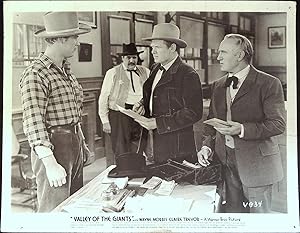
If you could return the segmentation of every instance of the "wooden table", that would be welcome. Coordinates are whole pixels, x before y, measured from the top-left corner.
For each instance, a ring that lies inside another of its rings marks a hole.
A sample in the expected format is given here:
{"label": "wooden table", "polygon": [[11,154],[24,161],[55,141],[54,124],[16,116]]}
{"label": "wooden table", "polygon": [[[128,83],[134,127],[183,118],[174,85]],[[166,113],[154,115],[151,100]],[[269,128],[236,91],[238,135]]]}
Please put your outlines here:
{"label": "wooden table", "polygon": [[[219,201],[218,194],[216,194],[216,185],[200,185],[182,184],[178,184],[173,191],[170,197],[175,198],[193,199],[194,201],[191,207],[190,211],[193,211],[205,213],[211,213],[216,212],[216,204]],[[69,206],[75,203],[79,200],[92,200],[93,202],[101,204],[101,193],[108,188],[109,184],[102,184],[103,177],[106,177],[110,170],[112,170],[116,165],[111,165],[105,170],[84,186],[71,196],[64,201],[51,212],[60,212],[64,211],[64,207]],[[153,193],[153,190],[148,190],[146,194],[149,193]]]}

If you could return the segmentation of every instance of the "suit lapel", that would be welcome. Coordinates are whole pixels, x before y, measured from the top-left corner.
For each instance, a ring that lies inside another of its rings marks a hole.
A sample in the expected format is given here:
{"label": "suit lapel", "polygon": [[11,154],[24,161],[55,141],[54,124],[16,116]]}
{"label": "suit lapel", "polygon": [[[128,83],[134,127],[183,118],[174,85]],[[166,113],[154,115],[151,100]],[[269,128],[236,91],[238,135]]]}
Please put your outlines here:
{"label": "suit lapel", "polygon": [[155,88],[159,88],[158,87],[167,83],[171,81],[174,77],[174,76],[177,72],[179,66],[182,62],[182,59],[178,56],[177,58],[167,71],[163,74],[161,78],[157,84]]}
{"label": "suit lapel", "polygon": [[154,69],[151,69],[149,76],[149,78],[145,81],[144,86],[145,86],[144,89],[145,89],[147,93],[151,93],[152,85],[157,72],[158,72],[159,66],[160,66],[159,64],[155,64],[153,68]]}
{"label": "suit lapel", "polygon": [[213,91],[215,92],[215,96],[216,102],[215,100],[217,112],[217,117],[222,119],[225,120],[226,120],[226,113],[227,109],[226,102],[226,89],[225,84],[227,76],[227,75],[221,78],[219,82],[216,82],[216,85]]}
{"label": "suit lapel", "polygon": [[236,95],[232,104],[233,105],[241,98],[249,92],[253,87],[257,73],[253,67],[251,66],[250,65],[250,69],[249,73],[243,83]]}

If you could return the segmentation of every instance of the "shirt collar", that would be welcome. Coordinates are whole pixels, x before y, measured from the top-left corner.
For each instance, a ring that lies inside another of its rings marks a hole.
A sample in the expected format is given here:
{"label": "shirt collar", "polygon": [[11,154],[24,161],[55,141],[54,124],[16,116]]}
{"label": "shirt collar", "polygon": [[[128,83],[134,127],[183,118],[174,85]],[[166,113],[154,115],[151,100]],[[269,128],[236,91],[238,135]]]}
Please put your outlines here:
{"label": "shirt collar", "polygon": [[[51,58],[50,58],[46,55],[44,53],[40,53],[39,57],[40,61],[44,64],[47,69],[50,69],[52,65],[55,65],[56,66],[54,62],[53,62]],[[65,70],[65,71],[68,75],[70,72],[70,64],[68,60],[64,58],[62,66]]]}
{"label": "shirt collar", "polygon": [[239,79],[241,79],[247,76],[250,70],[250,65],[247,65],[245,68],[234,74],[233,73],[229,73],[228,76],[229,77],[235,76],[236,77]]}
{"label": "shirt collar", "polygon": [[179,54],[177,54],[174,59],[173,59],[168,63],[166,65],[162,65],[163,68],[167,71],[175,61],[177,59],[178,55]]}

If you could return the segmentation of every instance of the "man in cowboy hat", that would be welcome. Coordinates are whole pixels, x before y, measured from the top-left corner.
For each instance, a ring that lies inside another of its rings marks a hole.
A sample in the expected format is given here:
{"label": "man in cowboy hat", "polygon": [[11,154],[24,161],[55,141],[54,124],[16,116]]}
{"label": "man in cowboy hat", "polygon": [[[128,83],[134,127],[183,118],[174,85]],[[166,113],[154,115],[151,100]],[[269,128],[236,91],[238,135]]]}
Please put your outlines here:
{"label": "man in cowboy hat", "polygon": [[72,57],[78,45],[78,35],[90,32],[90,26],[78,23],[77,12],[48,12],[43,16],[45,28],[36,32],[35,35],[45,39],[47,46],[45,52],[41,54],[30,66],[26,68],[21,77],[20,84],[20,88],[23,110],[23,128],[32,149],[31,155],[33,172],[36,176],[37,186],[38,212],[49,212],[73,193],[83,186],[83,158],[81,145],[83,139],[80,125],[82,114],[83,93],[82,88],[71,71],[67,58]]}
{"label": "man in cowboy hat", "polygon": [[120,106],[126,109],[131,109],[142,97],[142,87],[149,75],[149,70],[143,66],[137,65],[138,59],[138,55],[144,51],[138,52],[134,43],[130,43],[128,44],[123,44],[123,52],[118,54],[122,59],[122,63],[110,69],[106,72],[101,91],[99,101],[99,115],[103,125],[103,131],[111,135],[112,149],[115,155],[116,156],[131,151],[132,143],[133,139],[135,139],[139,133],[140,126],[131,118],[120,112],[117,106]]}
{"label": "man in cowboy hat", "polygon": [[[161,163],[166,162],[169,158],[179,161],[187,160],[193,162],[197,161],[196,151],[194,138],[193,125],[202,118],[203,105],[202,100],[202,89],[199,76],[193,68],[183,62],[178,53],[179,48],[185,48],[187,45],[185,41],[179,38],[180,31],[177,26],[169,23],[162,23],[155,26],[153,32],[152,37],[143,39],[151,41],[152,52],[155,63],[152,68],[149,77],[143,87],[143,106],[145,110],[145,116],[149,118],[147,122],[138,121],[144,128],[149,130],[149,135],[145,129],[142,137],[145,146],[147,142],[147,137],[151,139],[148,142],[152,142],[154,159],[155,163]],[[142,108],[137,106],[135,110],[140,113]]]}

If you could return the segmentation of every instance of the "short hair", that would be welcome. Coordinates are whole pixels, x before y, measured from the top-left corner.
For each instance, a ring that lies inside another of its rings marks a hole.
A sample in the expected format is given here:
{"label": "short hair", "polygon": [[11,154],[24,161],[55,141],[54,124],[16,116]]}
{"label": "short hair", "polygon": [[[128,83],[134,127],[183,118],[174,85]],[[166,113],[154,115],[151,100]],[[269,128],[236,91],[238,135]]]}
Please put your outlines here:
{"label": "short hair", "polygon": [[239,45],[242,50],[245,54],[245,58],[249,65],[250,63],[251,65],[254,52],[253,47],[249,39],[242,35],[238,34],[229,34],[225,35],[224,39],[233,39],[236,43],[236,45]]}
{"label": "short hair", "polygon": [[56,41],[61,38],[62,39],[66,39],[66,40],[71,37],[73,36],[66,36],[64,37],[59,37],[47,38],[43,39],[49,44],[54,44],[55,42]]}

